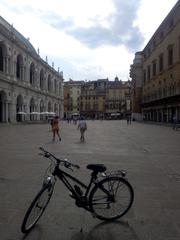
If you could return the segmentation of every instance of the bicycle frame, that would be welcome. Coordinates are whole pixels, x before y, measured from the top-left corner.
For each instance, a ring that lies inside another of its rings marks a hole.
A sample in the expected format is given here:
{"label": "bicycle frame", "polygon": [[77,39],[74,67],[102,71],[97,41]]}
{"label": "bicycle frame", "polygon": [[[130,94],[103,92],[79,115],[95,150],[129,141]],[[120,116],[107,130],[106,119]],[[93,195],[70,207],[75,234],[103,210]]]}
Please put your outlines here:
{"label": "bicycle frame", "polygon": [[[97,183],[94,181],[96,178],[92,173],[90,181],[88,185],[86,185],[82,182],[76,178],[60,169],[58,168],[60,167],[56,166],[53,173],[52,174],[53,176],[57,176],[64,184],[67,188],[73,195],[77,202],[81,203],[81,206],[87,209],[88,210],[90,210],[85,207],[88,205],[88,195],[90,191],[91,187],[94,182],[95,186]],[[72,180],[72,181],[76,183],[85,189],[85,194],[82,196],[79,195],[71,184],[69,183],[68,178]]]}

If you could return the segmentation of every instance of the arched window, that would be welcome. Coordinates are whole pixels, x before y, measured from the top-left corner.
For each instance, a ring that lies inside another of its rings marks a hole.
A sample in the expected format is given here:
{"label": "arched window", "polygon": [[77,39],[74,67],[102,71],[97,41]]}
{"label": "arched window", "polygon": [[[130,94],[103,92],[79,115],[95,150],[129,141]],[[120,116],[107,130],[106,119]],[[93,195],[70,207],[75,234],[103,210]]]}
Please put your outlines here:
{"label": "arched window", "polygon": [[55,78],[54,84],[55,94],[59,93],[58,92],[58,84],[56,79]]}
{"label": "arched window", "polygon": [[169,96],[173,95],[172,94],[172,87],[170,85],[169,90]]}
{"label": "arched window", "polygon": [[35,83],[35,68],[34,63],[31,63],[30,68],[30,83],[33,87]]}
{"label": "arched window", "polygon": [[48,90],[50,93],[52,89],[51,82],[51,77],[52,76],[48,75]]}
{"label": "arched window", "polygon": [[0,71],[5,72],[5,70],[7,67],[7,61],[5,61],[6,59],[7,52],[6,47],[1,41],[0,44]]}
{"label": "arched window", "polygon": [[6,110],[5,112],[6,108],[6,103],[7,97],[5,92],[4,91],[0,91],[0,122],[2,122],[6,120],[7,120],[5,114]]}
{"label": "arched window", "polygon": [[17,79],[22,80],[23,76],[23,60],[21,55],[19,55],[17,56],[16,71],[16,75]]}
{"label": "arched window", "polygon": [[45,70],[41,69],[40,74],[40,89],[42,89],[42,91],[45,87],[44,84],[45,86],[44,81],[44,71]]}

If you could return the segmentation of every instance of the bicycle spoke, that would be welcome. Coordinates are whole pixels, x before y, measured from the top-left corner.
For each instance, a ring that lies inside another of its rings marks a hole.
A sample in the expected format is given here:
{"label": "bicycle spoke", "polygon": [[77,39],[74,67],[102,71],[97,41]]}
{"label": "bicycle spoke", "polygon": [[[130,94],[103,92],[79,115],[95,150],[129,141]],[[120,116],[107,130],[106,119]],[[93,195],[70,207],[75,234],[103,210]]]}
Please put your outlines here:
{"label": "bicycle spoke", "polygon": [[94,190],[93,196],[91,202],[91,207],[96,214],[96,216],[103,220],[110,219],[114,219],[119,217],[125,214],[128,210],[132,204],[133,200],[133,191],[131,187],[127,181],[121,178],[116,177],[112,177],[106,179],[102,181],[101,185],[97,186]]}

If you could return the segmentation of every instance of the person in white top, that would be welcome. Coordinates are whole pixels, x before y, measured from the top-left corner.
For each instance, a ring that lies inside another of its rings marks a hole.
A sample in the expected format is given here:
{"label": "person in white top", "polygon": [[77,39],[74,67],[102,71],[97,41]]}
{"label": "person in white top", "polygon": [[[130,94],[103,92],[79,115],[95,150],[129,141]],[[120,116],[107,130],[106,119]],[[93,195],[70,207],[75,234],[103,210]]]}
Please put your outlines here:
{"label": "person in white top", "polygon": [[80,129],[80,135],[81,133],[80,141],[83,141],[84,143],[85,139],[84,134],[87,129],[87,125],[85,120],[84,117],[81,116],[80,121],[79,119],[78,129]]}

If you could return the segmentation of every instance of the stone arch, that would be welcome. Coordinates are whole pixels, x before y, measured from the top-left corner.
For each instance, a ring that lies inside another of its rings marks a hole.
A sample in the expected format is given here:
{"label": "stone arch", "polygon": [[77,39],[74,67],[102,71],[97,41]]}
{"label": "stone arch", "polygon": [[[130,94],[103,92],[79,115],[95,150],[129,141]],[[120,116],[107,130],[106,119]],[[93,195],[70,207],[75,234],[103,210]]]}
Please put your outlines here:
{"label": "stone arch", "polygon": [[35,112],[35,101],[33,97],[30,99],[29,105],[30,119],[31,120],[35,120],[35,116],[30,114],[33,112]]}
{"label": "stone arch", "polygon": [[23,78],[23,58],[21,54],[20,53],[17,57],[16,68],[16,75],[17,79],[22,80]]}
{"label": "stone arch", "polygon": [[17,122],[21,122],[23,119],[23,114],[18,114],[19,112],[23,112],[24,108],[23,109],[24,104],[22,95],[20,93],[17,97],[16,102],[16,120]]}
{"label": "stone arch", "polygon": [[45,104],[43,100],[41,98],[40,103],[40,113],[43,112],[45,112]]}
{"label": "stone arch", "polygon": [[41,90],[45,89],[45,80],[44,71],[45,70],[41,69],[40,74],[40,88]]}
{"label": "stone arch", "polygon": [[29,80],[31,85],[34,86],[35,84],[35,66],[33,62],[30,64]]}
{"label": "stone arch", "polygon": [[5,60],[7,53],[7,49],[4,43],[2,42],[0,42],[0,71],[5,72]]}
{"label": "stone arch", "polygon": [[[41,98],[40,103],[40,113],[45,112],[45,104],[43,100]],[[41,113],[40,118],[40,120],[44,120],[44,117]]]}
{"label": "stone arch", "polygon": [[6,106],[7,96],[5,92],[4,91],[0,91],[0,122],[4,122],[6,119],[6,110],[7,112]]}
{"label": "stone arch", "polygon": [[48,112],[52,112],[52,109],[51,102],[48,102]]}
{"label": "stone arch", "polygon": [[54,105],[54,111],[58,116],[58,106],[56,102]]}
{"label": "stone arch", "polygon": [[30,113],[35,111],[35,101],[33,97],[30,99],[29,107],[29,111]]}

